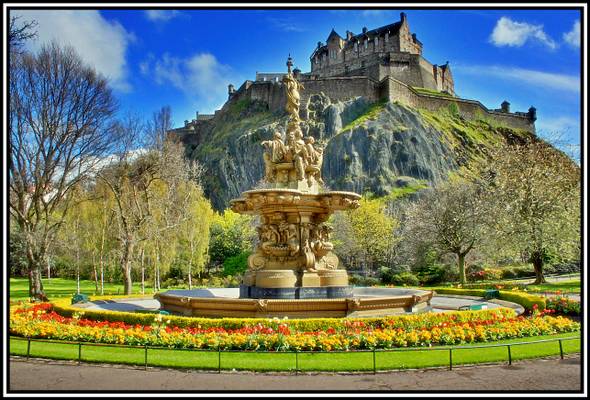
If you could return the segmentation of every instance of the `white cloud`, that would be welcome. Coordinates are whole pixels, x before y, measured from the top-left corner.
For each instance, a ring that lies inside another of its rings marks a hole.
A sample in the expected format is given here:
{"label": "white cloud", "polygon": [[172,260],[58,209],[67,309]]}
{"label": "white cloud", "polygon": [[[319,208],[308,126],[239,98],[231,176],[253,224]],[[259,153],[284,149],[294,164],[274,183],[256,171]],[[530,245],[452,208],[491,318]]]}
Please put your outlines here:
{"label": "white cloud", "polygon": [[385,16],[391,13],[393,11],[389,10],[365,10],[360,14],[365,17],[378,17]]}
{"label": "white cloud", "polygon": [[195,98],[202,107],[208,108],[202,112],[209,112],[221,107],[227,99],[227,88],[229,83],[238,83],[234,71],[230,66],[222,64],[211,53],[199,53],[187,58],[178,58],[165,53],[161,58],[157,59],[151,55],[140,64],[140,69],[145,76],[150,76],[160,85],[170,84],[183,92],[190,98]]}
{"label": "white cloud", "polygon": [[20,10],[13,13],[22,16],[22,20],[34,20],[38,22],[37,28],[38,38],[28,43],[29,49],[35,51],[44,44],[54,40],[58,43],[70,45],[76,50],[83,60],[109,79],[113,88],[125,92],[131,91],[131,87],[127,80],[128,70],[127,72],[126,51],[129,43],[134,40],[133,34],[126,31],[122,25],[115,21],[109,21],[102,17],[98,11],[94,10]]}
{"label": "white cloud", "polygon": [[267,20],[273,27],[279,30],[287,32],[304,32],[306,29],[287,18],[282,18],[268,17]]}
{"label": "white cloud", "polygon": [[148,19],[155,22],[166,22],[182,14],[176,10],[145,10],[145,14]]}
{"label": "white cloud", "polygon": [[540,118],[536,124],[537,132],[542,135],[547,136],[559,134],[565,134],[565,133],[579,128],[580,120],[570,116],[557,116],[559,117],[547,118]]}
{"label": "white cloud", "polygon": [[581,41],[581,35],[580,22],[578,19],[574,24],[570,32],[564,33],[563,36],[563,40],[567,43],[573,47],[580,47]]}
{"label": "white cloud", "polygon": [[533,70],[516,67],[476,65],[466,66],[458,65],[454,67],[455,71],[472,75],[485,76],[489,76],[502,79],[511,80],[542,88],[546,88],[579,93],[580,89],[580,77],[576,76],[554,73]]}
{"label": "white cloud", "polygon": [[507,17],[501,17],[497,22],[490,37],[490,41],[495,45],[499,47],[504,46],[521,47],[528,41],[536,41],[552,49],[557,48],[557,43],[546,34],[543,29],[543,25],[535,25],[524,22],[520,22],[514,21]]}

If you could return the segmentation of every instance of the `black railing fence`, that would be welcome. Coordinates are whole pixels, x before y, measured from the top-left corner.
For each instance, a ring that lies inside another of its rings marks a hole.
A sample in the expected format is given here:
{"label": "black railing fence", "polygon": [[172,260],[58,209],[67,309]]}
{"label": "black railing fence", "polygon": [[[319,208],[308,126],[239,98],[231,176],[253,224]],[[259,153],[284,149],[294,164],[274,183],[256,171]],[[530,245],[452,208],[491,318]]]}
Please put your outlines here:
{"label": "black railing fence", "polygon": [[[336,350],[325,352],[290,350],[281,351],[255,350],[237,350],[207,349],[174,348],[158,346],[139,346],[71,341],[30,338],[11,336],[11,340],[27,341],[26,359],[31,358],[31,342],[78,345],[78,363],[84,362],[82,347],[103,347],[135,349],[144,349],[144,360],[143,364],[146,370],[150,365],[148,350],[185,351],[208,353],[217,353],[217,365],[215,369],[221,374],[222,368],[222,353],[265,354],[293,354],[294,369],[287,369],[296,373],[303,372],[300,368],[299,355],[304,354],[324,354],[322,355],[345,353],[372,353],[372,367],[359,370],[372,370],[374,374],[379,370],[377,365],[376,354],[382,353],[438,351],[448,351],[448,369],[453,370],[453,351],[479,349],[506,348],[506,359],[509,365],[513,364],[512,347],[542,343],[558,342],[560,359],[564,359],[563,341],[577,340],[581,337],[573,337],[546,339],[535,341],[485,345],[453,346],[420,347],[412,348],[377,349],[359,350]],[[158,364],[150,364],[154,366],[162,366]],[[11,350],[11,354],[18,355]],[[257,370],[254,366],[251,370]],[[101,360],[106,362],[109,360]],[[132,363],[138,365],[140,363]]]}

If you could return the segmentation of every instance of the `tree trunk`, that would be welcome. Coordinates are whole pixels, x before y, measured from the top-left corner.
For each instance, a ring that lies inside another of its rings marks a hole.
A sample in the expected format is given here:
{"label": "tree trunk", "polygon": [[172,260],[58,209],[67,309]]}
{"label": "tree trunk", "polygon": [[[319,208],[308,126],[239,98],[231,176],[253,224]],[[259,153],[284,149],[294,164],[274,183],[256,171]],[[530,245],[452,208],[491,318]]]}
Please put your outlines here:
{"label": "tree trunk", "polygon": [[458,253],[457,255],[458,259],[459,279],[461,284],[465,284],[466,282],[465,269],[465,260],[466,254],[464,253]]}
{"label": "tree trunk", "polygon": [[145,251],[143,247],[142,246],[141,253],[140,261],[141,269],[141,293],[144,294],[145,294],[145,270],[144,255]]}
{"label": "tree trunk", "polygon": [[124,286],[124,294],[128,295],[132,294],[132,287],[131,264],[131,260],[133,252],[134,245],[131,240],[127,239],[124,244],[123,253],[122,257],[121,264],[123,270]]}
{"label": "tree trunk", "polygon": [[533,265],[536,277],[534,284],[538,284],[545,283],[546,281],[543,272],[543,258],[541,252],[535,252],[531,258]]}
{"label": "tree trunk", "polygon": [[77,294],[80,294],[80,262],[79,245],[76,249],[76,278],[77,290]]}
{"label": "tree trunk", "polygon": [[99,292],[98,291],[98,274],[96,264],[96,255],[94,251],[93,250],[92,257],[93,273],[93,277],[95,284],[95,293]]}
{"label": "tree trunk", "polygon": [[104,262],[101,255],[100,266],[100,274],[101,276],[100,281],[100,291],[101,295],[104,295]]}
{"label": "tree trunk", "polygon": [[44,292],[42,281],[42,262],[44,261],[46,253],[44,251],[34,252],[33,238],[27,235],[26,240],[26,252],[28,264],[29,288],[29,295],[31,299],[41,301],[48,301],[48,299]]}
{"label": "tree trunk", "polygon": [[194,245],[192,239],[190,242],[190,255],[188,269],[188,287],[190,291],[192,288],[192,262],[194,249]]}
{"label": "tree trunk", "polygon": [[46,257],[47,275],[47,279],[50,280],[51,278],[51,272],[50,257]]}

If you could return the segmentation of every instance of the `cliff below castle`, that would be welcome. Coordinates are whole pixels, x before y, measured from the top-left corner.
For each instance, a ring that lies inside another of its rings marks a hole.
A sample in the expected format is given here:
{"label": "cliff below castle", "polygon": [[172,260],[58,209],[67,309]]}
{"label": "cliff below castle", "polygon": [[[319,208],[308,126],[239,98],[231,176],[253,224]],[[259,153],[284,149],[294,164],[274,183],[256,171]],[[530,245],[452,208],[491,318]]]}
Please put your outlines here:
{"label": "cliff below castle", "polygon": [[[304,136],[312,135],[325,145],[322,175],[327,187],[333,190],[346,190],[361,193],[369,191],[377,195],[385,195],[394,188],[409,185],[418,180],[435,185],[455,174],[469,173],[466,169],[471,160],[484,158],[488,148],[504,141],[519,141],[533,134],[526,130],[503,126],[491,119],[464,119],[456,109],[435,112],[385,100],[372,103],[364,97],[343,101],[332,101],[321,93],[311,95],[307,108],[307,120],[302,125]],[[198,126],[193,134],[182,136],[188,156],[204,165],[207,171],[203,180],[205,192],[215,208],[221,210],[227,207],[231,199],[238,198],[243,191],[262,185],[264,170],[261,141],[271,139],[273,133],[279,130],[284,136],[287,118],[283,112],[271,112],[265,102],[248,99],[243,99],[228,105],[212,119]]]}

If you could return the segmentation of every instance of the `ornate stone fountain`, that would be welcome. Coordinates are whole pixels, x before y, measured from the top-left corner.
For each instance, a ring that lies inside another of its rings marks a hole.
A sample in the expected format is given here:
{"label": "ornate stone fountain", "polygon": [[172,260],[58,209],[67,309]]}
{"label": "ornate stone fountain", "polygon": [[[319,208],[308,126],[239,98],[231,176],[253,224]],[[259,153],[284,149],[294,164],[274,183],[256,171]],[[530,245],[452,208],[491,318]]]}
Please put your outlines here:
{"label": "ornate stone fountain", "polygon": [[300,97],[299,91],[304,87],[294,77],[291,71],[292,61],[290,57],[287,62],[288,71],[283,80],[287,95],[286,109],[289,114],[285,141],[279,132],[275,133],[272,140],[261,142],[264,148],[265,180],[271,188],[245,191],[240,198],[229,202],[233,211],[244,214],[260,215],[261,224],[258,228],[259,245],[248,260],[248,270],[244,276],[240,290],[240,297],[278,299],[329,298],[352,297],[352,290],[348,283],[348,276],[345,270],[338,269],[339,261],[333,250],[334,246],[330,241],[332,229],[326,222],[333,212],[358,207],[361,196],[355,193],[336,191],[320,192],[322,184],[321,169],[323,157],[323,147],[316,145],[313,137],[303,138],[299,117]]}
{"label": "ornate stone fountain", "polygon": [[221,317],[289,317],[294,318],[381,315],[415,312],[427,309],[434,293],[420,290],[389,288],[353,288],[349,286],[347,271],[339,268],[339,259],[333,251],[334,246],[330,239],[332,228],[327,222],[330,215],[336,211],[358,208],[361,195],[352,192],[336,191],[322,192],[321,168],[323,157],[323,147],[316,144],[313,137],[303,138],[299,114],[300,100],[299,91],[304,89],[291,73],[292,61],[290,57],[287,62],[288,71],[283,80],[287,96],[286,109],[289,114],[285,140],[278,131],[272,139],[261,143],[264,149],[265,181],[271,187],[243,192],[242,197],[229,202],[233,211],[244,214],[259,215],[261,224],[257,227],[259,242],[254,252],[248,259],[248,270],[244,275],[238,293],[231,289],[173,290],[155,295],[165,310],[186,315]]}

